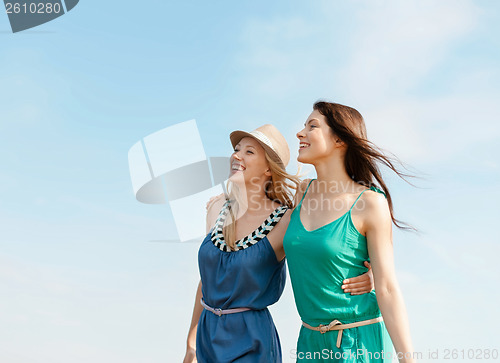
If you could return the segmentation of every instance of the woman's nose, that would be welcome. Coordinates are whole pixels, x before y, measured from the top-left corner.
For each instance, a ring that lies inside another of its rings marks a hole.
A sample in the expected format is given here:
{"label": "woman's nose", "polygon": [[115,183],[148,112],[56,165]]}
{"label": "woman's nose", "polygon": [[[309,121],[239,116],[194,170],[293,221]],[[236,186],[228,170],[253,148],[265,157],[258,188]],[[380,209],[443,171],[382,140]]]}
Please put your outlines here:
{"label": "woman's nose", "polygon": [[241,161],[241,158],[236,151],[235,153],[234,151],[233,156],[233,157],[239,161]]}
{"label": "woman's nose", "polygon": [[302,131],[304,130],[299,130],[301,131],[297,132],[296,137],[299,139],[305,136],[303,134]]}

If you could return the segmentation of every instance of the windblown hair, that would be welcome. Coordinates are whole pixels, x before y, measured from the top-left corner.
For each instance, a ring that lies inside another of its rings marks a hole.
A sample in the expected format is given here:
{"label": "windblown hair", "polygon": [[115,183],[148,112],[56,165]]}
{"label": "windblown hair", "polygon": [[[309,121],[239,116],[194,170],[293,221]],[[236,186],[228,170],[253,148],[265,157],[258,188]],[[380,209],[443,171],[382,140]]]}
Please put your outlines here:
{"label": "windblown hair", "polygon": [[392,199],[389,191],[382,177],[378,164],[381,164],[386,166],[407,182],[406,177],[414,177],[411,175],[403,173],[396,168],[394,164],[402,165],[402,162],[394,156],[389,157],[379,148],[367,139],[367,135],[365,123],[361,114],[355,109],[341,104],[319,101],[314,104],[313,109],[321,113],[326,119],[328,125],[333,133],[337,136],[345,143],[347,147],[345,155],[344,164],[346,171],[352,180],[368,187],[375,186],[375,181],[386,195],[390,211],[392,221],[398,228],[406,230],[416,230],[415,228],[403,222],[398,220],[394,217]]}
{"label": "windblown hair", "polygon": [[[278,203],[291,209],[294,208],[294,196],[300,181],[299,176],[288,174],[284,168],[270,157],[266,151],[265,156],[271,172],[271,178],[263,185],[266,195],[270,200]],[[226,218],[223,228],[223,232],[224,240],[229,247],[233,250],[235,249],[236,238],[235,233],[236,227],[235,222],[238,212],[241,198],[246,198],[240,191],[238,186],[230,181],[228,185],[228,191],[226,199],[230,199],[229,212]]]}

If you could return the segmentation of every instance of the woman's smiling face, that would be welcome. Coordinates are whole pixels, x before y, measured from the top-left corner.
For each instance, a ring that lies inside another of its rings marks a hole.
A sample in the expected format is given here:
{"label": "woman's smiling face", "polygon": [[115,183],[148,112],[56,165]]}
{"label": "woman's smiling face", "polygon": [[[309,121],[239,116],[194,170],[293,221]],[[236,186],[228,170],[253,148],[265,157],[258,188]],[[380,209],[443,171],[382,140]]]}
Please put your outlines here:
{"label": "woman's smiling face", "polygon": [[234,181],[242,181],[249,182],[258,179],[267,180],[271,174],[268,163],[265,156],[265,150],[253,137],[243,137],[235,147],[230,159],[230,178]]}
{"label": "woman's smiling face", "polygon": [[297,160],[303,163],[311,164],[315,161],[329,155],[333,152],[335,144],[335,139],[330,127],[328,125],[325,117],[319,111],[315,110],[310,114],[305,123],[303,129],[296,134],[296,135],[299,140],[299,154]]}

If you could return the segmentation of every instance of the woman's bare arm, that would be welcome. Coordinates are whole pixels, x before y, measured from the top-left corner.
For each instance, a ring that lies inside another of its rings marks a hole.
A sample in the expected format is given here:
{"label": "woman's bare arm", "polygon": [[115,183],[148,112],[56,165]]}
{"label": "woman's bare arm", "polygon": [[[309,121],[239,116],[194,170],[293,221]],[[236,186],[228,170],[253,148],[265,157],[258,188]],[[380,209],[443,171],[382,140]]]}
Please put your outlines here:
{"label": "woman's bare arm", "polygon": [[[203,310],[200,301],[202,297],[202,284],[200,279],[197,290],[194,305],[192,317],[187,339],[186,353],[184,358],[183,363],[193,363],[197,362],[196,357],[196,336],[199,319]],[[208,234],[211,228],[214,224],[217,216],[224,202],[224,197],[221,193],[221,195],[211,198],[207,204],[206,225],[206,233]]]}
{"label": "woman's bare arm", "polygon": [[396,351],[396,353],[401,353],[408,356],[398,357],[401,362],[416,362],[413,358],[413,348],[410,333],[409,323],[405,304],[396,277],[394,263],[392,239],[392,222],[387,201],[383,195],[376,193],[368,193],[365,198],[366,204],[365,217],[367,228],[366,238],[367,236],[368,250],[373,270],[377,300],[379,306],[386,326]]}
{"label": "woman's bare arm", "polygon": [[192,363],[197,362],[196,357],[196,337],[198,322],[202,312],[203,308],[201,305],[200,300],[202,297],[202,285],[200,280],[198,285],[192,317],[187,339],[186,353],[184,358],[183,363]]}

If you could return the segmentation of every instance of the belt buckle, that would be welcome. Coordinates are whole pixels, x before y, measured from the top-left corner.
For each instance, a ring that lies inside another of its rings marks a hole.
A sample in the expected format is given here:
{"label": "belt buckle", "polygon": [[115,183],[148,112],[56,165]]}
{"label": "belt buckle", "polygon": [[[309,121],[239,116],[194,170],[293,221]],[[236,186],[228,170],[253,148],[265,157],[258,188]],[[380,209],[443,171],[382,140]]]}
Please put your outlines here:
{"label": "belt buckle", "polygon": [[220,317],[222,314],[222,309],[220,308],[214,308],[214,313]]}
{"label": "belt buckle", "polygon": [[327,325],[320,324],[318,327],[321,334],[325,334],[329,329],[329,326]]}

